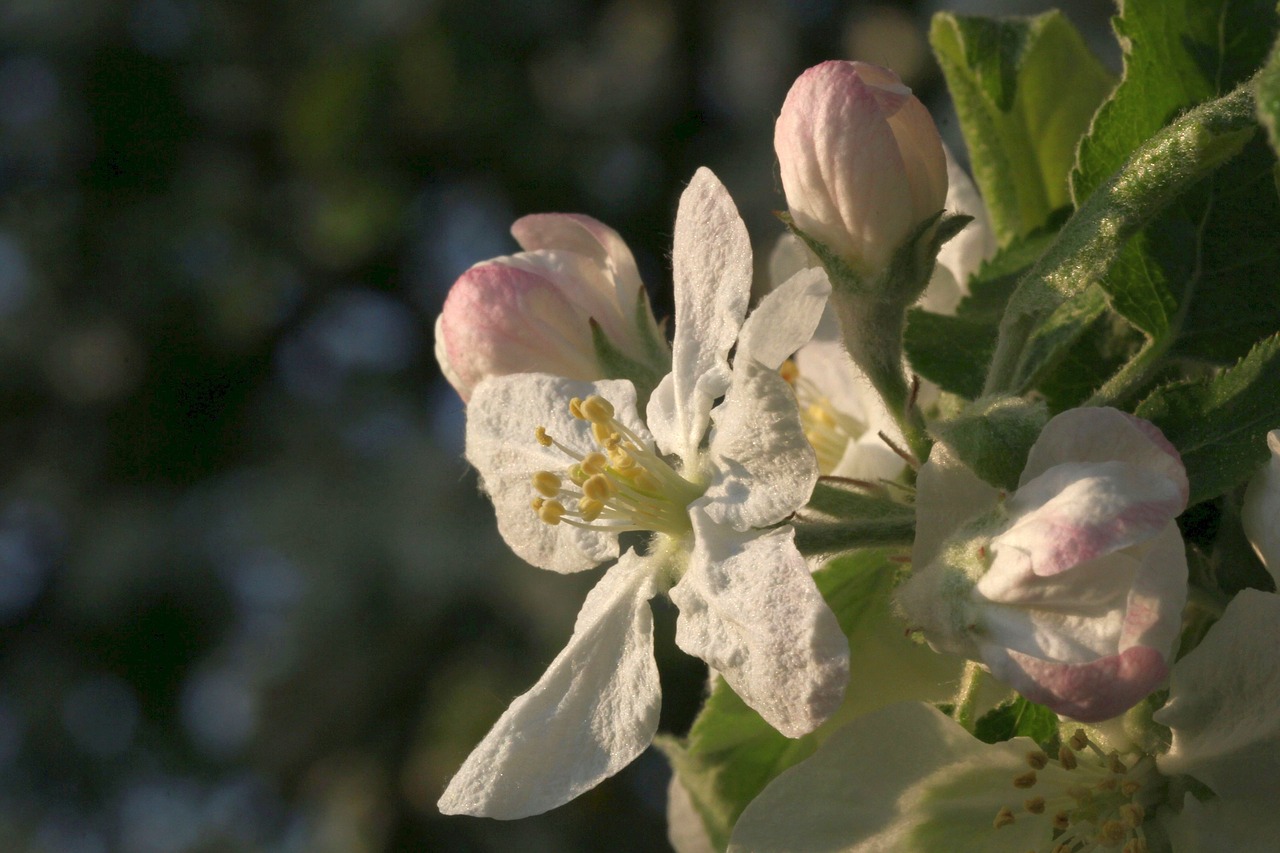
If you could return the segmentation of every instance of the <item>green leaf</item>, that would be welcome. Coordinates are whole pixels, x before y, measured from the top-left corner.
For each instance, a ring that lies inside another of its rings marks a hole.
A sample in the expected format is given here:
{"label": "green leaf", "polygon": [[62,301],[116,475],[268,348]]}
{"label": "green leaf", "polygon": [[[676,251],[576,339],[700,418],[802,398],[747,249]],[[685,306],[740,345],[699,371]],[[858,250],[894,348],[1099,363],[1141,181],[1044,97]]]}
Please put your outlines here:
{"label": "green leaf", "polygon": [[1031,402],[1019,397],[1002,396],[977,400],[953,419],[934,424],[933,429],[939,439],[947,444],[960,459],[986,482],[1009,491],[1016,489],[1030,449],[1049,418],[1043,402]]}
{"label": "green leaf", "polygon": [[1071,204],[1067,181],[1078,141],[1098,106],[1113,87],[1113,79],[1087,48],[1067,19],[1056,11],[1031,18],[992,19],[941,13],[934,16],[929,38],[951,92],[970,154],[974,175],[988,208],[1001,246],[1042,226],[1056,209]]}
{"label": "green leaf", "polygon": [[1098,281],[1116,262],[1125,243],[1184,192],[1239,153],[1256,130],[1252,92],[1245,86],[1228,95],[1195,108],[1142,144],[1120,170],[1099,187],[1069,219],[1034,268],[1020,280],[1002,319],[997,345],[984,389],[989,393],[1024,388],[1045,366],[1041,359],[1055,355],[1050,349],[1028,347],[1059,308]]}
{"label": "green leaf", "polygon": [[1124,55],[1124,69],[1120,84],[1099,111],[1080,146],[1078,162],[1071,176],[1072,196],[1078,205],[1124,164],[1134,150],[1183,111],[1213,97],[1224,95],[1252,74],[1264,58],[1275,37],[1276,11],[1274,0],[1125,0],[1113,24]]}
{"label": "green leaf", "polygon": [[[1217,176],[1215,185],[1173,205],[1147,227],[1145,235],[1125,246],[1102,281],[1116,311],[1150,337],[1167,347],[1166,337],[1179,331],[1175,326],[1186,316],[1191,342],[1181,347],[1181,354],[1227,359],[1238,357],[1276,324],[1260,321],[1266,328],[1246,337],[1233,330],[1215,342],[1204,340],[1206,322],[1211,332],[1227,314],[1239,318],[1238,297],[1257,291],[1254,282],[1280,272],[1280,265],[1255,273],[1254,268],[1280,250],[1272,237],[1280,223],[1269,216],[1276,194],[1268,171],[1266,187],[1239,188],[1238,183],[1254,184],[1261,166],[1241,166],[1243,174]],[[1102,106],[1082,143],[1072,179],[1073,197],[1079,205],[1124,164],[1133,151],[1182,112],[1207,99],[1222,95],[1253,74],[1274,40],[1277,20],[1273,0],[1126,0],[1114,25],[1124,52],[1124,74],[1112,97]],[[1216,272],[1223,267],[1213,255],[1217,244],[1231,275],[1215,282]],[[1206,304],[1217,304],[1219,292],[1229,300],[1231,308],[1206,314]],[[1225,198],[1243,202],[1237,215],[1221,203]],[[1207,290],[1207,297],[1186,308],[1183,303]]]}
{"label": "green leaf", "polygon": [[997,743],[1019,736],[1029,737],[1043,748],[1049,748],[1058,736],[1059,722],[1057,715],[1050,709],[1019,696],[1012,700],[1001,704],[983,716],[976,723],[974,733],[977,738],[987,743]]}
{"label": "green leaf", "polygon": [[1268,458],[1265,439],[1268,431],[1280,425],[1280,335],[1274,335],[1254,347],[1248,355],[1231,368],[1209,379],[1169,386],[1155,392],[1138,406],[1136,414],[1155,423],[1181,454],[1191,486],[1190,505],[1219,496],[1246,481]]}
{"label": "green leaf", "polygon": [[684,741],[664,737],[658,741],[702,818],[714,847],[723,850],[742,810],[778,774],[812,754],[819,744],[849,720],[880,707],[902,700],[941,701],[951,696],[961,671],[958,658],[936,654],[907,637],[892,608],[891,594],[897,583],[898,565],[891,561],[894,551],[868,550],[836,559],[813,576],[851,642],[851,679],[842,708],[813,734],[790,740],[769,726],[731,691],[722,679],[717,679],[707,702]]}
{"label": "green leaf", "polygon": [[913,370],[946,391],[971,399],[981,395],[986,367],[994,351],[997,323],[990,320],[977,320],[966,317],[937,314],[913,307],[908,313],[904,339],[905,350]]}

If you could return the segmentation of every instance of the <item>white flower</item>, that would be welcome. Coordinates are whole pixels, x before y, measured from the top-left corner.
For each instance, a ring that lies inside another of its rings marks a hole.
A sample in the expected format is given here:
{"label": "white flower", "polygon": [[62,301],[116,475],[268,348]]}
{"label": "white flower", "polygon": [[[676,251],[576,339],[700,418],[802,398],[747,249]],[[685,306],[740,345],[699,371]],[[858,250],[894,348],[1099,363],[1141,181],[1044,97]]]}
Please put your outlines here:
{"label": "white flower", "polygon": [[[578,382],[537,373],[482,381],[468,405],[467,453],[494,502],[501,533],[515,552],[537,566],[560,572],[580,571],[617,556],[621,531],[653,531],[645,555],[628,549],[590,593],[567,646],[536,685],[515,701],[460,769],[439,802],[442,811],[513,819],[558,806],[625,766],[649,744],[656,728],[659,698],[647,599],[665,590],[680,610],[675,642],[719,672],[740,696],[781,732],[794,737],[812,730],[839,706],[848,672],[848,643],[816,587],[784,521],[807,500],[817,476],[813,454],[803,436],[793,395],[777,368],[811,334],[830,290],[820,272],[804,272],[766,298],[744,324],[753,266],[746,230],[726,191],[712,173],[702,168],[681,197],[673,253],[676,306],[672,369],[649,400],[647,429],[635,411],[635,391],[627,381]],[[727,355],[737,342],[732,369]]]}
{"label": "white flower", "polygon": [[[899,429],[864,373],[845,351],[835,313],[829,306],[812,340],[798,351],[787,374],[795,388],[806,433],[817,452],[820,474],[871,481],[897,478],[907,465],[880,437],[881,431],[901,447],[904,443]],[[967,291],[969,278],[997,249],[986,207],[971,180],[945,147],[948,180],[946,210],[971,216],[975,219],[942,247],[927,288],[918,305],[935,313],[951,314]],[[795,235],[787,234],[778,240],[770,260],[770,279],[777,284],[787,280],[799,270],[820,265],[817,259]],[[926,410],[937,402],[940,390],[929,381],[921,381],[917,403]]]}
{"label": "white flower", "polygon": [[812,757],[781,774],[746,808],[735,827],[729,850],[739,853],[965,853],[1048,851],[1136,850],[1152,794],[1159,790],[1159,775],[1150,756],[1106,754],[1081,731],[1067,738],[1059,754],[1048,756],[1031,739],[1020,737],[994,744],[982,743],[941,712],[923,703],[900,703],[857,719],[829,738]]}
{"label": "white flower", "polygon": [[910,623],[920,626],[933,648],[983,662],[996,676],[1031,700],[1077,720],[1096,721],[1117,715],[1143,698],[1165,679],[1180,629],[1187,574],[1184,546],[1174,519],[1185,507],[1189,488],[1179,455],[1153,424],[1113,409],[1073,409],[1052,418],[1032,447],[1016,492],[1005,500],[952,457],[943,443],[936,445],[917,482],[917,525],[912,560],[915,572],[898,597]]}
{"label": "white flower", "polygon": [[1256,552],[1276,582],[1280,585],[1280,430],[1273,430],[1268,434],[1267,441],[1271,455],[1267,462],[1251,480],[1247,489],[1242,508],[1242,520],[1246,533]]}

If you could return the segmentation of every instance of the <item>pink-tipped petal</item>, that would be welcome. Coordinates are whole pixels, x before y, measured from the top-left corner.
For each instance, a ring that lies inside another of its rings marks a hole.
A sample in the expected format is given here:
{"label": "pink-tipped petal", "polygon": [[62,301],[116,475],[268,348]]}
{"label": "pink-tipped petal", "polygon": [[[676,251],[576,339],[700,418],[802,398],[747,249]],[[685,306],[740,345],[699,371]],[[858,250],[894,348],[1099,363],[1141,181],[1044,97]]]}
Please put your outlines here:
{"label": "pink-tipped petal", "polygon": [[1012,686],[1028,699],[1045,706],[1064,716],[1083,722],[1096,722],[1117,716],[1143,699],[1161,684],[1169,674],[1168,664],[1160,652],[1145,646],[1138,646],[1083,664],[1066,664],[1043,660],[1019,652],[997,647],[983,648],[983,659],[996,677]]}

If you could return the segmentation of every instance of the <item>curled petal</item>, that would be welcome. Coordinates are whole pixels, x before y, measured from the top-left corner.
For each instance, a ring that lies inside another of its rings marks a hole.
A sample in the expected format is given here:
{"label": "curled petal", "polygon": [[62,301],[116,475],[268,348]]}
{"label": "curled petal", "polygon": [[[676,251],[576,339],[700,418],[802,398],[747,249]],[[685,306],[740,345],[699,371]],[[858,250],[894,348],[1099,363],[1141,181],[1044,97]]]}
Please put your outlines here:
{"label": "curled petal", "polygon": [[615,304],[627,310],[636,303],[642,284],[633,255],[625,242],[615,230],[589,216],[578,214],[549,214],[530,214],[519,219],[512,225],[511,232],[521,247],[527,251],[546,249],[564,249],[591,259],[602,269],[612,274],[615,285]]}
{"label": "curled petal", "polygon": [[1013,687],[1031,701],[1045,705],[1061,715],[1085,722],[1095,722],[1115,717],[1139,702],[1160,684],[1169,673],[1164,655],[1152,648],[1139,646],[1082,664],[1070,664],[1048,661],[995,645],[980,644],[981,656],[996,677]]}
{"label": "curled petal", "polygon": [[819,476],[815,454],[804,434],[790,385],[775,371],[753,362],[736,365],[734,383],[724,401],[713,413],[715,425],[708,448],[713,474],[704,501],[705,513],[718,523],[729,524],[739,531],[775,524],[805,505]]}
{"label": "curled petal", "polygon": [[542,813],[563,804],[626,766],[650,744],[657,726],[661,691],[652,646],[652,618],[647,601],[654,593],[651,565],[630,551],[599,582],[585,600],[569,642],[534,687],[514,701],[452,779],[438,804],[442,814],[465,814],[511,819]]}
{"label": "curled petal", "polygon": [[739,696],[782,734],[796,738],[813,730],[839,707],[848,678],[849,648],[838,622],[816,587],[805,562],[793,544],[794,532],[790,526],[742,535],[716,525],[695,505],[691,510],[696,539],[687,573],[668,594],[680,610],[675,641],[684,651],[701,658],[722,675]]}
{"label": "curled petal", "polygon": [[1246,492],[1241,512],[1244,529],[1255,551],[1276,582],[1280,586],[1280,430],[1273,430],[1266,436],[1270,455],[1268,461],[1251,480]]}
{"label": "curled petal", "polygon": [[1189,487],[1180,455],[1157,428],[1148,421],[1118,410],[1104,407],[1071,409],[1061,413],[1050,420],[1032,448],[1020,480],[1020,487],[1062,462],[1103,462],[1120,461],[1151,470],[1168,478],[1181,496],[1183,503],[1173,514],[1178,515],[1185,506]]}
{"label": "curled petal", "polygon": [[831,288],[822,269],[802,269],[765,297],[745,321],[739,337],[735,358],[735,364],[741,361],[755,361],[772,370],[777,370],[784,361],[812,338],[822,316]]}

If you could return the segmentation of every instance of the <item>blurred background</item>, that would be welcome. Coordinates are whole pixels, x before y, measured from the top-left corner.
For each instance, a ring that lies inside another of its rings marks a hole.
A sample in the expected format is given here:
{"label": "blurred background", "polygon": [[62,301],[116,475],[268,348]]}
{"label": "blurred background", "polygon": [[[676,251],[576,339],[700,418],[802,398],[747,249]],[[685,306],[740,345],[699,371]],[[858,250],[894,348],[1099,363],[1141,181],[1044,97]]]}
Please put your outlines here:
{"label": "blurred background", "polygon": [[[762,257],[781,228],[770,212],[784,206],[772,154],[772,123],[792,78],[822,58],[859,58],[892,66],[934,110],[950,142],[959,138],[924,39],[931,12],[1032,13],[1049,3],[607,0],[0,0],[0,849],[74,853],[198,851],[665,851],[666,761],[651,751],[609,782],[551,814],[512,823],[440,816],[433,805],[453,771],[513,697],[531,685],[568,637],[577,608],[598,573],[566,578],[528,568],[508,553],[462,456],[463,406],[435,368],[430,330],[449,286],[469,264],[517,249],[506,229],[529,211],[584,211],[614,226],[630,243],[661,315],[670,309],[669,244],[677,195],[698,165],[713,167],[738,201]],[[658,602],[658,651],[664,682],[663,731],[682,735],[700,704],[705,668],[673,648],[671,610]],[[1119,62],[1106,25],[1110,2],[1069,3],[1066,11],[1113,67]]]}

